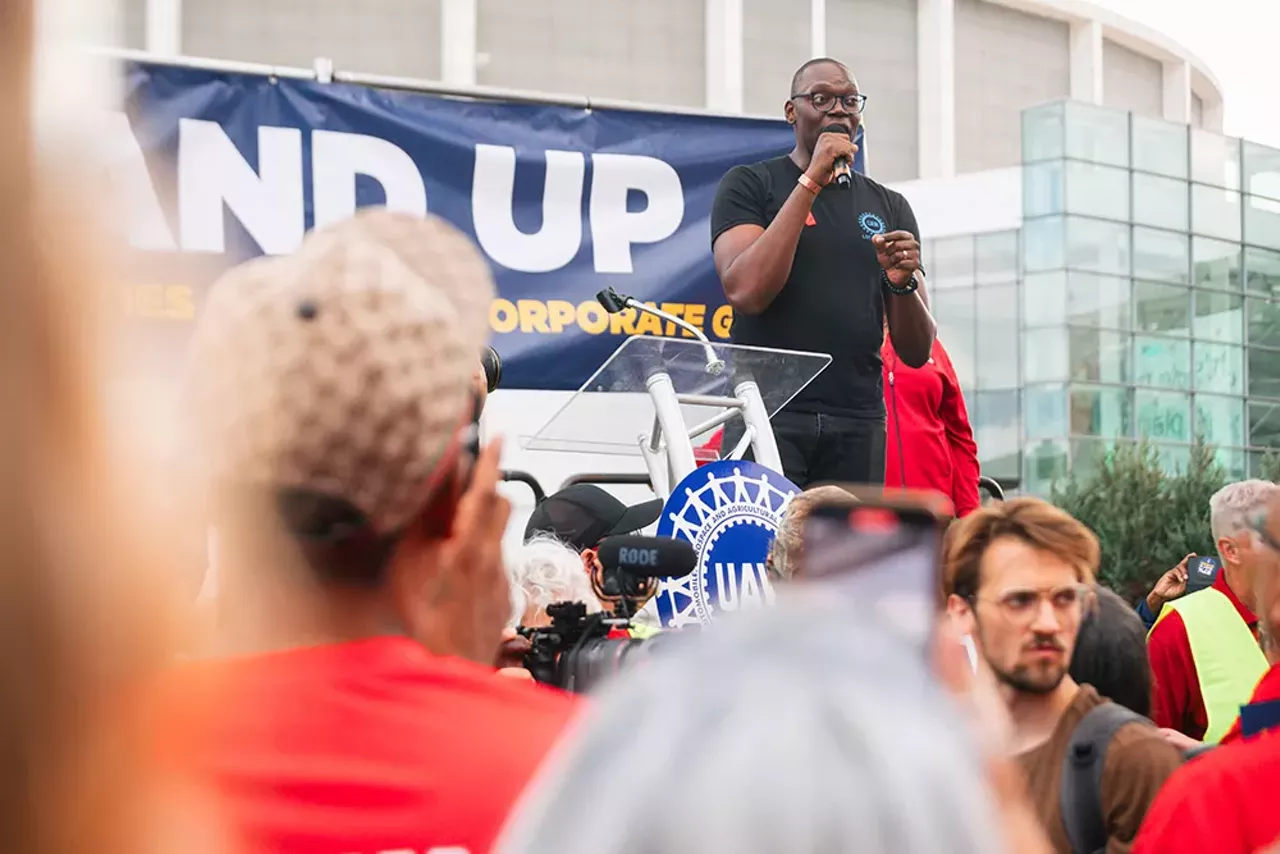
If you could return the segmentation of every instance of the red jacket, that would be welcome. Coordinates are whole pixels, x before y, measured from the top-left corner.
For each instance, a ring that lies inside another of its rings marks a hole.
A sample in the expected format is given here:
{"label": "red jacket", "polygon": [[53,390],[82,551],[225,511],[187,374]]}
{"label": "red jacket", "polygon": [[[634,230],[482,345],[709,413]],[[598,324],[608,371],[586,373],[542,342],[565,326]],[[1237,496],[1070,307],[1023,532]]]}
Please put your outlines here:
{"label": "red jacket", "polygon": [[[1208,718],[1186,629],[1180,614],[1175,611],[1161,619],[1152,630],[1148,638],[1148,650],[1153,680],[1152,719],[1158,726],[1175,730],[1197,740],[1203,739],[1208,725]],[[1225,594],[1236,608],[1242,620],[1256,633],[1257,618],[1237,597],[1226,582],[1225,573],[1220,571],[1212,587]]]}
{"label": "red jacket", "polygon": [[1168,780],[1152,804],[1132,848],[1134,854],[1259,854],[1280,838],[1280,809],[1276,808],[1277,781],[1280,777],[1280,732],[1272,731],[1251,740],[1222,745],[1178,769]]}
{"label": "red jacket", "polygon": [[935,339],[930,360],[919,369],[903,365],[887,336],[881,351],[884,368],[884,391],[887,416],[885,486],[937,491],[952,500],[957,516],[964,516],[979,507],[978,481],[980,472],[976,445],[955,370],[941,342]]}

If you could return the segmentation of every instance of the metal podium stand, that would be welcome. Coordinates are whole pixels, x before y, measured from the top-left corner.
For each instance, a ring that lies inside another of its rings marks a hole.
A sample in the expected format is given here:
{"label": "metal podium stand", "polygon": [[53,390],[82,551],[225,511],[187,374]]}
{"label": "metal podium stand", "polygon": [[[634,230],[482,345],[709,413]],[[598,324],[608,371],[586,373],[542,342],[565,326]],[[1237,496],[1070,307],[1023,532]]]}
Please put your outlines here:
{"label": "metal podium stand", "polygon": [[829,365],[830,355],[675,338],[635,336],[628,338],[565,405],[524,445],[529,449],[643,457],[655,492],[665,500],[674,486],[695,469],[694,441],[741,415],[747,428],[736,448],[724,449],[723,458],[741,459],[749,446],[757,462],[780,473],[782,467],[769,419]]}

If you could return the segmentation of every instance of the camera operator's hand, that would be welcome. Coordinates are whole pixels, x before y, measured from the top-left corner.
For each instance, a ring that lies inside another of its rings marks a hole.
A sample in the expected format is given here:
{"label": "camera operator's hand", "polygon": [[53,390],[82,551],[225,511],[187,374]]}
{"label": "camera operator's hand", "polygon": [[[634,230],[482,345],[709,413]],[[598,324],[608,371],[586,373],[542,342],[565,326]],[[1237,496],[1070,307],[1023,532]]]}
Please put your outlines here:
{"label": "camera operator's hand", "polygon": [[505,667],[497,670],[496,675],[502,678],[514,679],[520,681],[534,681],[532,673],[523,667]]}
{"label": "camera operator's hand", "polygon": [[1164,604],[1185,595],[1188,577],[1187,562],[1194,555],[1188,554],[1179,564],[1165,573],[1160,577],[1147,597],[1147,605],[1153,615],[1159,616]]}
{"label": "camera operator's hand", "polygon": [[523,658],[533,647],[527,638],[520,636],[515,629],[508,628],[503,630],[501,642],[495,662],[495,667],[500,669],[507,668],[523,668]]}

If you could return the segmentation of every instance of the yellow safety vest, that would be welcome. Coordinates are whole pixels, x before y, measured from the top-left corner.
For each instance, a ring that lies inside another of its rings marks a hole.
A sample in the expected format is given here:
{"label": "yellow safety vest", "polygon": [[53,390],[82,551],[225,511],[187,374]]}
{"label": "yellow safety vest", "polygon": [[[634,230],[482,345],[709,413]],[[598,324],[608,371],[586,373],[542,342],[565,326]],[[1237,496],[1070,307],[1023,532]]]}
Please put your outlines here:
{"label": "yellow safety vest", "polygon": [[1203,739],[1206,744],[1216,744],[1230,729],[1239,716],[1241,707],[1248,703],[1258,682],[1268,669],[1268,664],[1253,633],[1240,617],[1238,610],[1223,592],[1210,587],[1165,604],[1155,625],[1175,611],[1181,616],[1186,632],[1207,714],[1208,725]]}

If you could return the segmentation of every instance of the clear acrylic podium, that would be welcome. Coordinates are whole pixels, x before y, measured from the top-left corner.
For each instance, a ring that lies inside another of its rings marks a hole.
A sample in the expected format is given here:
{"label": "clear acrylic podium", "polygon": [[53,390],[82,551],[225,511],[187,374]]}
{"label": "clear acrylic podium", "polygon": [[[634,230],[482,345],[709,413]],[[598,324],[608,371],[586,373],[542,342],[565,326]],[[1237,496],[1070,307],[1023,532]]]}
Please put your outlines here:
{"label": "clear acrylic podium", "polygon": [[782,468],[769,419],[830,364],[830,355],[651,336],[634,336],[627,339],[565,405],[523,446],[530,450],[643,456],[656,494],[665,499],[675,485],[695,468],[694,441],[741,415],[747,428],[737,448],[723,448],[722,457],[739,459],[750,447],[757,462],[780,473]]}

